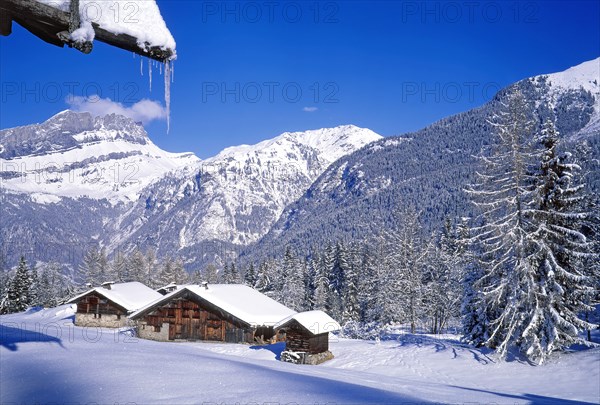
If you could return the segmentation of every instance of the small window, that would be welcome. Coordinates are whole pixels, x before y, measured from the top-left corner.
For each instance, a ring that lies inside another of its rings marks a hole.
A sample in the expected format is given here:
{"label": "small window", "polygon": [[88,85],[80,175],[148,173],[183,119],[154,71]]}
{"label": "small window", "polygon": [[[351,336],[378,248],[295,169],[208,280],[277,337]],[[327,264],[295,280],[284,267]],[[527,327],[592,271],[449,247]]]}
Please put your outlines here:
{"label": "small window", "polygon": [[121,315],[119,314],[117,314],[117,320],[121,320]]}

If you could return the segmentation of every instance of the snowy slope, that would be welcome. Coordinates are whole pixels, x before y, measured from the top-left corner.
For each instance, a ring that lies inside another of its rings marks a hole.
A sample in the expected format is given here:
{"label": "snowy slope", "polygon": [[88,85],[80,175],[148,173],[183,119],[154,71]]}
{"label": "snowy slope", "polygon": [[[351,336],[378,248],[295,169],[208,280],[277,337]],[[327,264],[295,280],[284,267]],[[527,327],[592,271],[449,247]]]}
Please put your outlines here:
{"label": "snowy slope", "polygon": [[283,350],[283,344],[260,347],[234,344],[156,342],[133,338],[126,334],[104,329],[74,327],[72,323],[73,307],[63,307],[26,314],[0,316],[0,403],[136,403],[140,404],[235,403],[330,403],[347,404],[370,403],[387,404],[412,403],[582,404],[597,403],[600,396],[600,353],[597,349],[560,355],[541,368],[517,361],[502,363],[478,350],[461,344],[452,337],[441,338],[401,336],[396,340],[379,343],[353,340],[333,340],[329,344],[336,358],[319,366],[300,366],[277,361],[275,356]]}
{"label": "snowy slope", "polygon": [[500,91],[490,102],[469,111],[445,118],[419,131],[381,140],[341,158],[331,165],[298,200],[288,206],[268,233],[256,244],[249,247],[244,253],[248,261],[258,261],[274,252],[282,256],[286,246],[294,246],[297,251],[307,251],[313,246],[323,246],[327,241],[365,239],[395,228],[399,223],[394,211],[403,206],[413,206],[421,213],[420,220],[427,234],[441,229],[445,220],[478,215],[465,190],[467,185],[476,183],[481,160],[476,158],[486,149],[494,135],[488,120],[499,112],[499,106],[510,89],[518,88],[535,110],[541,123],[547,118],[554,119],[567,148],[576,153],[589,149],[589,156],[578,156],[592,193],[600,193],[600,79],[600,57],[558,73],[541,75],[524,79]]}
{"label": "snowy slope", "polygon": [[158,148],[148,137],[142,126],[125,117],[112,114],[102,117],[93,118],[89,113],[78,113],[67,110],[56,115],[41,124],[14,128],[0,131],[0,142],[4,148],[4,153],[0,154],[0,163],[3,174],[3,186],[9,191],[34,194],[37,202],[56,202],[58,196],[76,198],[84,196],[94,199],[107,199],[114,203],[136,201],[142,189],[158,178],[173,170],[198,163],[199,159],[190,153],[169,153]]}
{"label": "snowy slope", "polygon": [[576,90],[581,88],[592,93],[594,95],[600,95],[600,57],[597,58],[572,67],[564,71],[545,75],[552,86],[558,88]]}
{"label": "snowy slope", "polygon": [[594,98],[594,111],[589,121],[585,127],[580,130],[580,134],[591,134],[595,135],[600,134],[600,57],[593,60],[585,62],[561,72],[538,76],[533,79],[544,77],[550,87],[549,96],[553,98],[552,103],[556,107],[556,100],[560,98],[565,92],[575,92],[582,89],[590,93]]}

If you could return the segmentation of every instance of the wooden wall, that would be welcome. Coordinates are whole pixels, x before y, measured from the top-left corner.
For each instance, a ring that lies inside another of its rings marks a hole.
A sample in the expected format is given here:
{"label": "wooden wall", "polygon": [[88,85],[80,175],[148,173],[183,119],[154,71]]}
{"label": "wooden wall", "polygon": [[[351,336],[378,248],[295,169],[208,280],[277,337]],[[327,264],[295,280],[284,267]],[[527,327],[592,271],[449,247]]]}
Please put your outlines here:
{"label": "wooden wall", "polygon": [[155,309],[141,319],[148,326],[154,327],[154,332],[160,332],[164,323],[169,324],[168,340],[196,340],[219,341],[235,343],[254,343],[254,330],[230,315],[207,303],[202,303],[189,296],[183,296],[172,300]]}
{"label": "wooden wall", "polygon": [[316,335],[313,335],[293,320],[290,325],[285,328],[286,334],[286,350],[298,352],[306,352],[312,354],[316,354],[328,351],[328,332]]}
{"label": "wooden wall", "polygon": [[77,303],[77,313],[91,314],[95,314],[99,316],[104,315],[117,315],[118,317],[127,315],[127,311],[106,298],[96,293],[90,293],[80,299]]}

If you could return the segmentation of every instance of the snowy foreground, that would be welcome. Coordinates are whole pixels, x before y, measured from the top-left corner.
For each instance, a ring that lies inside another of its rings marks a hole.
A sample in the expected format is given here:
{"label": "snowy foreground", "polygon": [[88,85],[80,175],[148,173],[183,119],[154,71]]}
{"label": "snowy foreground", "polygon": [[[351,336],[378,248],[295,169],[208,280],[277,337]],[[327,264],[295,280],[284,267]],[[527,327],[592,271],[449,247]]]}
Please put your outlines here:
{"label": "snowy foreground", "polygon": [[531,403],[598,403],[600,399],[600,348],[559,355],[540,368],[519,361],[501,362],[479,350],[463,345],[453,336],[438,338],[425,336],[403,335],[396,340],[379,343],[355,340],[335,340],[329,346],[337,358],[320,366],[300,366],[278,362],[276,358],[283,348],[282,344],[265,347],[214,343],[161,343],[132,338],[125,332],[117,333],[108,329],[86,329],[72,326],[73,308],[69,305],[52,309],[0,317],[0,403],[134,403],[138,404],[161,403],[170,404],[201,403],[333,403],[343,404],[374,403],[494,403],[498,404]]}

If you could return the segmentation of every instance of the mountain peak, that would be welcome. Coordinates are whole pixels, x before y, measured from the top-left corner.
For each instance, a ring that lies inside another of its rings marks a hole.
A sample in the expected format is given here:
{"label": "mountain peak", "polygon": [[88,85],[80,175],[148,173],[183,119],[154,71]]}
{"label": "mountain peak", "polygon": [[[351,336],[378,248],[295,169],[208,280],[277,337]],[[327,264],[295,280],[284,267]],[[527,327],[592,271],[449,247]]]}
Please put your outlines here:
{"label": "mountain peak", "polygon": [[600,57],[597,58],[572,67],[564,71],[545,75],[552,86],[568,89],[572,89],[576,90],[580,88],[590,92],[595,95],[600,94]]}
{"label": "mountain peak", "polygon": [[251,145],[241,145],[226,148],[208,161],[219,160],[225,158],[245,158],[251,155],[268,155],[272,157],[278,154],[287,155],[291,150],[299,147],[310,148],[322,158],[331,163],[341,157],[383,137],[366,128],[362,128],[352,125],[342,125],[336,127],[294,132],[285,132],[274,138]]}

